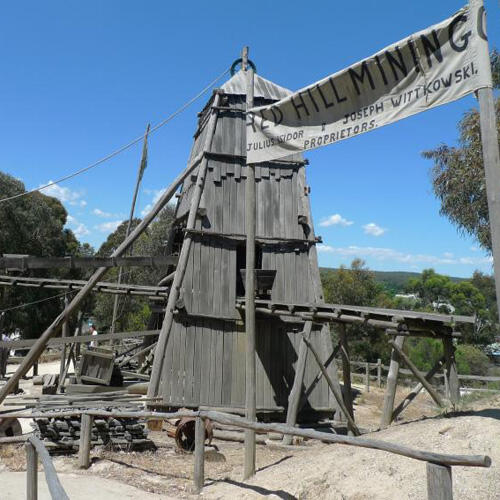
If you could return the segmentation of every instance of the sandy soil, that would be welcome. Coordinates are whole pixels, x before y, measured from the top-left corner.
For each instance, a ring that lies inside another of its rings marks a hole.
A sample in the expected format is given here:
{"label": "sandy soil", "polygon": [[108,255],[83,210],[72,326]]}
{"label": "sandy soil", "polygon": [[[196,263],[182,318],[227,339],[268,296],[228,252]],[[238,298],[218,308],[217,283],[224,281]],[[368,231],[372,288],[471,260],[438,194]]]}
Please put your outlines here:
{"label": "sandy soil", "polygon": [[[206,485],[201,497],[212,499],[226,498],[345,499],[354,500],[377,499],[418,499],[427,497],[425,463],[379,451],[313,442],[301,442],[299,446],[282,447],[278,444],[259,445],[257,451],[257,475],[250,481],[242,483],[243,449],[240,443],[216,441],[217,450],[207,448],[205,468]],[[421,394],[404,413],[404,419],[388,429],[377,432],[383,391],[373,386],[368,394],[362,390],[356,400],[355,407],[356,418],[360,426],[368,431],[366,437],[394,442],[429,451],[469,454],[487,454],[494,460],[490,469],[457,467],[453,469],[454,499],[500,499],[500,397],[485,399],[463,405],[468,411],[453,416],[439,415],[427,394]],[[96,448],[91,451],[92,465],[88,471],[78,471],[76,456],[54,457],[54,463],[71,498],[121,499],[132,498],[197,498],[192,492],[193,456],[176,451],[174,442],[163,432],[151,432],[150,436],[158,446],[157,452],[129,453]],[[4,486],[0,498],[22,498],[24,489],[24,453],[21,447],[3,446],[0,450],[0,480]],[[57,362],[39,372],[57,372]],[[28,381],[24,381],[25,391],[32,392]],[[408,390],[401,388],[398,392],[397,400]],[[40,484],[45,482],[40,472]]]}

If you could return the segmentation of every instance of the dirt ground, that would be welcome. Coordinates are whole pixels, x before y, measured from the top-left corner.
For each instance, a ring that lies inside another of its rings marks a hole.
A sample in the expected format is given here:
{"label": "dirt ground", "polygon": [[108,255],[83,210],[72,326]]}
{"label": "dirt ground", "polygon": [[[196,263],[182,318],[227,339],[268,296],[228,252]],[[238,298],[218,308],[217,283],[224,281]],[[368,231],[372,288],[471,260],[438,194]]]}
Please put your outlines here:
{"label": "dirt ground", "polygon": [[[217,449],[206,447],[204,498],[258,498],[265,497],[289,499],[415,499],[426,498],[425,463],[380,451],[307,441],[292,447],[283,447],[277,442],[268,441],[268,445],[257,445],[257,475],[250,481],[242,482],[243,464],[243,444],[216,440]],[[358,425],[367,431],[366,437],[394,442],[428,451],[468,454],[488,454],[493,462],[490,469],[453,467],[454,499],[500,499],[500,396],[463,403],[463,412],[453,415],[439,414],[428,395],[422,393],[403,414],[403,418],[387,430],[377,431],[384,391],[373,386],[368,394],[361,385],[355,387],[361,391],[356,400],[355,411]],[[164,432],[150,432],[158,448],[156,452],[121,452],[94,448],[91,453],[92,465],[88,471],[78,470],[76,456],[54,457],[54,464],[71,499],[92,496],[96,499],[157,498],[196,498],[192,491],[193,456],[177,451],[173,440]],[[21,447],[3,446],[0,450],[0,482],[6,486],[0,493],[0,498],[14,499],[20,483],[24,486],[24,453]],[[397,397],[397,402],[407,390],[401,388]],[[30,391],[29,381],[24,381],[21,386]],[[41,472],[40,484],[45,483]]]}

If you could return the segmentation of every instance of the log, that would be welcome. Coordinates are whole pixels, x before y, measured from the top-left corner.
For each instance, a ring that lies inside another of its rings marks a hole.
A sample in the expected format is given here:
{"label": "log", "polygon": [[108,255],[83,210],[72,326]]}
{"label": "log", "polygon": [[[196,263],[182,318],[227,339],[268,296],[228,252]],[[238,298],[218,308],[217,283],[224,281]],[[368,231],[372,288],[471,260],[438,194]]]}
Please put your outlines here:
{"label": "log", "polygon": [[[381,420],[381,427],[383,428],[389,426],[392,421],[392,417],[399,369],[399,357],[398,352],[393,347],[391,354],[391,359],[384,398],[383,408]],[[397,336],[395,342],[398,347],[402,348],[404,343],[405,337],[403,336]]]}
{"label": "log", "polygon": [[26,457],[27,485],[27,492],[26,496],[27,500],[38,500],[38,459],[37,452],[35,448],[32,443],[28,441],[25,443]]}
{"label": "log", "polygon": [[[296,425],[299,404],[301,395],[307,356],[308,348],[303,338],[300,343],[298,357],[295,369],[295,375],[293,384],[290,392],[287,411],[286,424],[292,427]],[[312,321],[307,321],[304,328],[303,337],[310,338],[312,327]],[[283,445],[292,445],[292,436],[287,435],[283,437]]]}
{"label": "log", "polygon": [[427,486],[428,500],[453,500],[452,475],[451,467],[447,465],[442,465],[434,463],[428,462],[426,466],[427,478]]}
{"label": "log", "polygon": [[359,437],[344,436],[337,434],[331,434],[308,429],[303,429],[295,427],[290,427],[283,424],[271,423],[263,423],[251,422],[240,417],[213,411],[200,411],[200,416],[222,424],[231,425],[244,428],[250,428],[255,431],[270,432],[274,432],[282,434],[290,434],[306,438],[319,440],[323,442],[333,443],[380,450],[422,461],[445,465],[456,466],[491,467],[491,457],[484,455],[460,455],[436,453],[413,449],[408,447],[389,442]]}
{"label": "log", "polygon": [[81,418],[80,436],[79,447],[78,460],[79,468],[84,469],[88,469],[90,465],[90,455],[91,439],[93,420],[93,416],[86,413],[82,413]]}
{"label": "log", "polygon": [[325,378],[338,404],[345,416],[347,420],[349,429],[357,436],[361,434],[358,428],[355,423],[353,416],[349,412],[343,400],[342,395],[337,389],[334,385],[328,373],[324,367],[319,355],[312,345],[310,341],[303,336],[304,341],[312,353],[322,371]]}
{"label": "log", "polygon": [[394,341],[389,342],[395,350],[396,349],[400,357],[406,365],[412,372],[417,379],[423,386],[439,407],[443,407],[444,404],[441,398],[435,389],[431,385],[427,379],[423,376],[421,374],[414,364],[398,345]]}
{"label": "log", "polygon": [[350,359],[348,342],[345,325],[340,325],[338,330],[341,349],[341,353],[343,376],[343,398],[347,409],[352,418],[354,417],[351,381]]}

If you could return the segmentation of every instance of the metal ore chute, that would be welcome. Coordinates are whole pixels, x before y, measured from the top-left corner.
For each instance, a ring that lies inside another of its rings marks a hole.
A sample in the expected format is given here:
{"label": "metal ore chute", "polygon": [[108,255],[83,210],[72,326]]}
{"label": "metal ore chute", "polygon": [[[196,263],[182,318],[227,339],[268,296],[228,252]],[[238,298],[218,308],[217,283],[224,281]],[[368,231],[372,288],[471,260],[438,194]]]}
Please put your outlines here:
{"label": "metal ore chute", "polygon": [[[148,396],[161,399],[160,407],[193,407],[204,406],[243,409],[245,405],[245,339],[244,312],[236,304],[245,294],[245,240],[246,124],[245,120],[246,84],[244,72],[240,70],[215,93],[200,114],[190,161],[202,154],[208,160],[194,227],[186,230],[186,222],[192,205],[198,170],[194,170],[184,183],[179,197],[170,241],[172,254],[180,253],[187,237],[191,238],[187,263],[175,305],[170,331],[164,332],[166,341],[162,350],[160,341],[155,352],[153,372]],[[280,160],[255,166],[257,214],[256,223],[256,264],[257,298],[290,303],[324,303],[321,286],[305,171],[306,160],[297,154]],[[280,316],[271,318],[258,315],[256,320],[257,330],[257,412],[285,412],[294,379],[304,321],[298,318]],[[312,416],[335,411],[336,402],[324,378],[318,379],[318,367],[310,355],[304,367],[303,389],[308,391],[299,414]],[[289,91],[255,74],[254,87],[255,106],[269,104],[289,95]],[[309,339],[319,352],[331,353],[333,349],[327,325],[313,324]],[[210,148],[206,142],[212,112],[217,115]],[[332,379],[338,384],[337,376],[332,363],[328,370]]]}

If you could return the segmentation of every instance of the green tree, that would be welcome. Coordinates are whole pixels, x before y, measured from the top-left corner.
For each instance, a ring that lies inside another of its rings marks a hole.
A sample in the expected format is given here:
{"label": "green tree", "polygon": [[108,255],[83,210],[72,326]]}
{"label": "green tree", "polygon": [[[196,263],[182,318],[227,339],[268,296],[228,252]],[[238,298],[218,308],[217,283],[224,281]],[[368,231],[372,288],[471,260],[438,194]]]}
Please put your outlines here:
{"label": "green tree", "polygon": [[[174,209],[171,205],[167,205],[133,245],[132,255],[149,256],[157,256],[166,255],[168,251],[167,244],[171,226],[174,216]],[[146,328],[151,311],[149,307],[149,303],[147,299],[135,296],[120,297],[118,310],[116,331],[132,331]],[[123,268],[122,283],[132,283],[140,285],[157,285],[158,281],[170,271],[170,266],[162,266],[157,268],[143,267],[137,267]],[[109,294],[98,294],[95,298],[95,304],[92,314],[101,331],[110,327],[112,319],[114,300],[114,296]],[[96,253],[101,256],[110,256],[125,238],[128,221],[124,221],[108,237]],[[118,268],[112,268],[107,272],[106,281],[117,282],[118,274]],[[140,219],[136,218],[132,222],[132,230],[140,223]]]}
{"label": "green tree", "polygon": [[[383,286],[376,282],[373,272],[368,269],[363,260],[354,259],[349,269],[343,266],[336,270],[322,270],[321,275],[324,294],[326,302],[339,304],[350,305],[382,307],[392,307],[391,297],[385,290]],[[390,352],[385,334],[370,327],[362,327],[355,325],[347,326],[353,358],[365,361],[375,362],[379,357],[386,363],[390,356]]]}
{"label": "green tree", "polygon": [[[39,256],[57,256],[91,254],[93,250],[87,245],[81,245],[71,230],[64,228],[67,218],[67,212],[59,200],[45,195],[40,192],[35,193],[2,203],[0,210],[0,254],[6,253],[25,254]],[[0,310],[7,310],[4,319],[4,329],[9,332],[19,328],[25,338],[38,337],[60,312],[63,306],[63,297],[41,302],[35,306],[11,309],[16,306],[52,297],[61,293],[54,290],[44,290],[20,287],[0,287]],[[8,174],[0,172],[0,199],[26,192],[22,182]],[[52,269],[31,271],[27,274],[37,277],[81,278],[81,274],[75,270],[68,271]]]}
{"label": "green tree", "polygon": [[[470,109],[458,124],[459,134],[459,143],[457,147],[443,144],[435,149],[423,153],[424,157],[433,160],[434,164],[431,171],[431,178],[434,193],[441,203],[440,213],[448,218],[457,228],[462,233],[474,236],[483,248],[491,252],[491,238],[489,228],[489,218],[486,192],[478,109]],[[493,51],[491,58],[494,88],[500,88],[500,57],[498,51]],[[500,98],[496,98],[495,106],[499,139],[500,137]]]}

